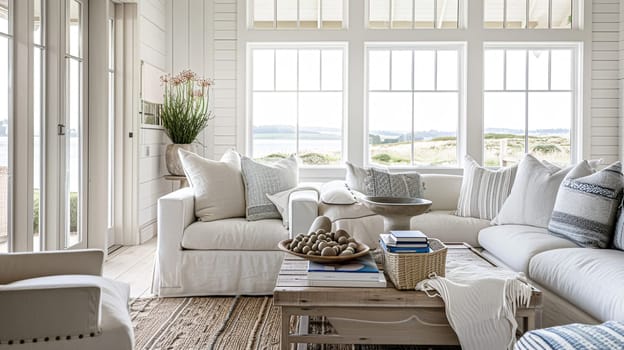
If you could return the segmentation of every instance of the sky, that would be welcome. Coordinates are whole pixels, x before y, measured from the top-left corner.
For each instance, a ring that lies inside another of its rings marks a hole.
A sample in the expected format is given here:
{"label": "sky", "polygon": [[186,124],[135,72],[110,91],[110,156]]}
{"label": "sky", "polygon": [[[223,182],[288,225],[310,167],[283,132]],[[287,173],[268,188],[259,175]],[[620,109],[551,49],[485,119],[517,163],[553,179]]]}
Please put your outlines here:
{"label": "sky", "polygon": [[[408,132],[414,126],[417,131],[439,130],[448,132],[457,131],[459,116],[459,85],[458,53],[453,50],[437,50],[427,50],[415,50],[412,63],[412,50],[371,50],[368,57],[369,69],[368,104],[369,130],[378,130]],[[507,58],[502,50],[486,50],[485,61],[484,125],[486,129],[524,129],[527,98],[529,109],[529,130],[570,128],[573,100],[571,73],[572,50],[507,50]],[[304,127],[340,127],[342,120],[342,51],[301,50],[298,57],[296,50],[277,50],[274,57],[273,50],[255,50],[253,56],[253,125],[295,125],[297,109],[300,114],[299,126]],[[302,92],[296,93],[298,85]]]}

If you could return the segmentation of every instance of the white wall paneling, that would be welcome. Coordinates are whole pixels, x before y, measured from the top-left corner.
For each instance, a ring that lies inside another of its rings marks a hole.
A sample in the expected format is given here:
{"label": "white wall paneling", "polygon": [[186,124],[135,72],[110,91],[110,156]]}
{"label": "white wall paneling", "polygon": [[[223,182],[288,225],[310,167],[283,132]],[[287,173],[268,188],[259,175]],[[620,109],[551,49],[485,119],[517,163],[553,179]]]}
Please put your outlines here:
{"label": "white wall paneling", "polygon": [[168,12],[171,31],[168,44],[170,54],[169,59],[172,74],[175,74],[186,69],[190,69],[202,76],[215,79],[212,105],[215,117],[204,131],[197,139],[202,145],[196,150],[208,158],[219,158],[227,148],[236,148],[236,101],[237,90],[236,81],[237,47],[236,43],[237,23],[236,0],[169,0],[170,11]]}
{"label": "white wall paneling", "polygon": [[607,162],[611,162],[621,158],[619,136],[620,130],[618,121],[620,100],[620,90],[618,82],[620,74],[618,64],[619,57],[620,23],[619,15],[620,11],[620,0],[593,0],[592,13],[592,51],[591,74],[591,84],[586,84],[586,89],[591,90],[591,128],[589,132],[589,146],[591,151],[590,158],[602,158]]}
{"label": "white wall paneling", "polygon": [[[164,147],[169,142],[162,128],[141,125],[140,117],[137,113],[134,117],[139,127],[136,133],[137,149],[136,160],[138,167],[137,175],[138,179],[136,189],[136,220],[137,228],[135,232],[136,238],[141,244],[156,235],[156,219],[157,201],[159,197],[173,190],[173,184],[162,177],[167,174],[164,156]],[[159,80],[160,76],[170,72],[170,65],[168,60],[169,46],[169,41],[168,37],[170,30],[168,18],[168,3],[164,0],[144,0],[139,3],[140,23],[140,56],[142,61],[141,68],[141,99],[155,103],[162,103],[162,88]]]}
{"label": "white wall paneling", "polygon": [[168,71],[167,66],[167,44],[166,35],[167,37],[166,2],[159,0],[143,0],[139,2],[140,22],[140,56],[143,61],[147,62],[163,71]]}
{"label": "white wall paneling", "polygon": [[[613,128],[619,126],[619,145],[618,149],[619,153],[619,159],[624,160],[624,6],[620,6],[620,18],[618,31],[619,35],[619,76],[618,74],[619,81],[617,95],[620,99],[619,109],[616,114],[614,110],[609,110],[605,111],[605,118],[602,118],[602,122],[608,126]],[[612,95],[616,92],[615,89],[608,89]],[[612,2],[620,3],[620,0],[615,0]]]}

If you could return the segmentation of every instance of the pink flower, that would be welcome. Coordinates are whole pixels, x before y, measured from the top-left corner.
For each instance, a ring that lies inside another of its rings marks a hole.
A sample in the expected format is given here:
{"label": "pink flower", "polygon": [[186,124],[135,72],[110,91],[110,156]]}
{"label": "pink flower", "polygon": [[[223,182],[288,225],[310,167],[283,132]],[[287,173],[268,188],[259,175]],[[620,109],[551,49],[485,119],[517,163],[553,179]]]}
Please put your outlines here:
{"label": "pink flower", "polygon": [[211,79],[205,79],[201,78],[203,79],[198,79],[198,85],[205,88],[206,87],[208,87],[214,85],[214,81]]}

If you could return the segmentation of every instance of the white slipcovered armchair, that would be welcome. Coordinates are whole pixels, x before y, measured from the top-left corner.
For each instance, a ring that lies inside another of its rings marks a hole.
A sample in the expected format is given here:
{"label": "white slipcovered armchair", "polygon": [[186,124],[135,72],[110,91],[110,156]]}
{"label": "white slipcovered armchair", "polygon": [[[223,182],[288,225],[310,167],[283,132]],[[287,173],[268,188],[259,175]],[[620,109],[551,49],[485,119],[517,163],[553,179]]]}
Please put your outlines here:
{"label": "white slipcovered armchair", "polygon": [[77,250],[52,252],[0,254],[0,349],[88,349],[92,350],[107,349],[134,349],[134,335],[128,310],[129,288],[127,284],[106,279],[102,275],[104,253],[99,250]]}
{"label": "white slipcovered armchair", "polygon": [[267,219],[255,221],[247,221],[244,217],[223,219],[207,222],[198,221],[195,215],[195,200],[192,188],[183,188],[160,198],[158,202],[158,238],[157,255],[153,285],[153,292],[161,297],[172,297],[202,295],[261,295],[272,294],[284,254],[277,247],[278,241],[289,238],[292,233],[305,232],[318,214],[318,195],[316,191],[308,190],[295,191],[288,197],[290,232],[284,227],[281,219]]}

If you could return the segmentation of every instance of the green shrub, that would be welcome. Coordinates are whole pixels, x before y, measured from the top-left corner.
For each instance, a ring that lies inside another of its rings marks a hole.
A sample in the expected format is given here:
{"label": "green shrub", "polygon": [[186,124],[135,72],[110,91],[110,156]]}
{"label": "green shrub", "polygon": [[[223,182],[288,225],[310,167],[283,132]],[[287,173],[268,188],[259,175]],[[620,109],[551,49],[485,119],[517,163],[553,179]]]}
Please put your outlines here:
{"label": "green shrub", "polygon": [[329,156],[318,153],[311,152],[313,153],[307,153],[300,156],[304,164],[315,165],[325,165],[329,164],[331,160]]}
{"label": "green shrub", "polygon": [[[70,192],[70,232],[78,232],[78,192]],[[35,190],[33,194],[33,233],[40,233],[39,221],[40,223],[40,211],[38,210],[40,206],[40,194],[38,190]]]}
{"label": "green shrub", "polygon": [[380,154],[377,154],[373,156],[372,157],[373,160],[384,163],[390,162],[392,159],[393,158],[389,155],[384,153]]}
{"label": "green shrub", "polygon": [[532,148],[532,151],[538,153],[549,154],[561,152],[561,150],[557,145],[549,144],[545,144],[541,145],[537,145]]}

